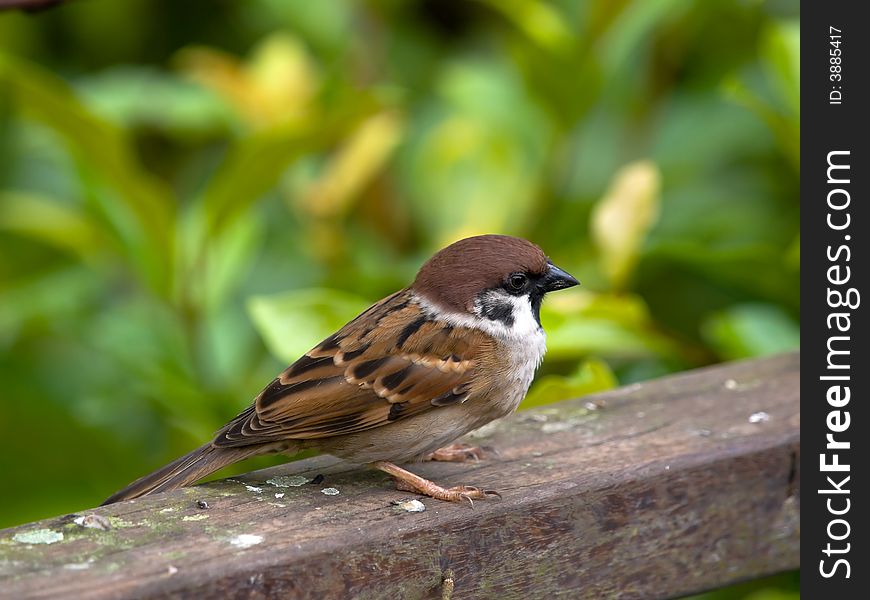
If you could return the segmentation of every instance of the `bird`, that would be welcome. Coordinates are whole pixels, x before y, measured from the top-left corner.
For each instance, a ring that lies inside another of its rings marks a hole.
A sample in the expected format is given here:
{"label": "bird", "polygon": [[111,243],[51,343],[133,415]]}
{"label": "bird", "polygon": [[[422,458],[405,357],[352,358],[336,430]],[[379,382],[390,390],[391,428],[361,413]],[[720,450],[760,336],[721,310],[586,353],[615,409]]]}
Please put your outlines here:
{"label": "bird", "polygon": [[399,488],[450,503],[501,496],[496,492],[466,485],[445,488],[399,466],[440,455],[448,460],[477,455],[476,450],[452,443],[467,433],[515,411],[526,394],[546,351],[546,338],[539,313],[545,294],[579,285],[577,279],[551,262],[539,246],[525,239],[505,235],[487,234],[462,239],[443,248],[422,265],[412,284],[378,301],[290,365],[258,394],[251,405],[219,430],[211,441],[125,487],[107,499],[104,505],[191,485],[219,469],[252,456],[275,453],[291,455],[311,449],[388,473]]}

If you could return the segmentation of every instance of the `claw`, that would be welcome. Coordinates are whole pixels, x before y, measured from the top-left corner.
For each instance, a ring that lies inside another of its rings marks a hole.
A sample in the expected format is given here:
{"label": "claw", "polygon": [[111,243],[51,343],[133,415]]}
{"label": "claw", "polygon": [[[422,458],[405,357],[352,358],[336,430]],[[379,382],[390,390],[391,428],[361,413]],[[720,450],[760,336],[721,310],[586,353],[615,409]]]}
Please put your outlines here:
{"label": "claw", "polygon": [[393,476],[396,481],[397,489],[411,491],[445,501],[456,502],[468,501],[469,505],[474,508],[473,499],[486,499],[490,497],[496,497],[500,499],[501,495],[497,492],[490,490],[485,491],[475,486],[457,486],[449,488],[444,488],[434,483],[386,461],[372,463],[372,466]]}

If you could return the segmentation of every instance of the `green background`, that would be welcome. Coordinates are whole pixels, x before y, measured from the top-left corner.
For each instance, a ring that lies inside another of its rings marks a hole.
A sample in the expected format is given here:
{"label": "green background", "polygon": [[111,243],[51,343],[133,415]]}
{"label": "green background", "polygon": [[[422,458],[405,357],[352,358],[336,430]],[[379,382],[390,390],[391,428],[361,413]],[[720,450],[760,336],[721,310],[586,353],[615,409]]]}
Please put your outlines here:
{"label": "green background", "polygon": [[[426,257],[450,241],[475,233],[500,232],[531,238],[584,285],[548,299],[542,318],[549,337],[549,354],[524,406],[541,404],[720,361],[774,353],[799,346],[799,11],[798,2],[647,0],[533,2],[529,0],[312,2],[268,0],[205,2],[81,0],[38,13],[0,12],[0,473],[0,527],[92,506],[129,481],[192,448],[239,411],[278,370],[373,301],[407,284]],[[787,598],[797,596],[795,575],[729,591],[729,597]]]}

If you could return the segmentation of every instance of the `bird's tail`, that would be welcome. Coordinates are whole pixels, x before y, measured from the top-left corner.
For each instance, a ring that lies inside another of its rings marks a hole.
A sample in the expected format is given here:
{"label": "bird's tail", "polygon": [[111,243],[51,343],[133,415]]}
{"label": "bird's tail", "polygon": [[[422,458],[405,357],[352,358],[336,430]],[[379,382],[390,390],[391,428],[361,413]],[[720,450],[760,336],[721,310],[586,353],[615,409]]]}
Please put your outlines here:
{"label": "bird's tail", "polygon": [[108,498],[102,505],[106,505],[125,500],[133,499],[148,494],[171,490],[189,485],[228,465],[263,452],[263,447],[251,446],[231,448],[218,448],[208,443],[175,460],[161,468],[137,480]]}

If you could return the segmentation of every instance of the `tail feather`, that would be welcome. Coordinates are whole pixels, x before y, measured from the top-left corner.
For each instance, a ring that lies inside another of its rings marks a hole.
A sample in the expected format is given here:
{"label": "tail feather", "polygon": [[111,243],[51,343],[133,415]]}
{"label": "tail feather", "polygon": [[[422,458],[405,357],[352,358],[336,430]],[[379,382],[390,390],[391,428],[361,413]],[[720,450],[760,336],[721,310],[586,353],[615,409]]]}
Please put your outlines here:
{"label": "tail feather", "polygon": [[148,494],[171,490],[189,485],[228,465],[263,452],[263,448],[256,446],[229,448],[218,448],[208,443],[173,461],[161,468],[137,480],[108,498],[102,505],[110,504],[139,497]]}

